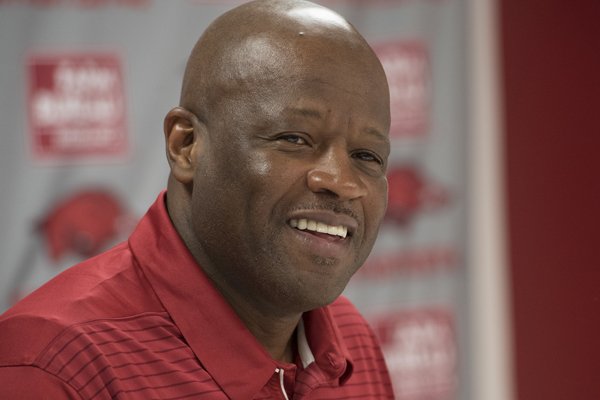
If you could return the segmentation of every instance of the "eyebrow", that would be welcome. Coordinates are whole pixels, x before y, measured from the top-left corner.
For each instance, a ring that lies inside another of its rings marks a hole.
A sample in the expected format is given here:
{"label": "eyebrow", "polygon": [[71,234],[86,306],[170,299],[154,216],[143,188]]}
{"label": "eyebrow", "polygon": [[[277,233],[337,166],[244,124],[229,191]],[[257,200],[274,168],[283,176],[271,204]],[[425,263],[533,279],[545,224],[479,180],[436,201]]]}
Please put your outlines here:
{"label": "eyebrow", "polygon": [[[305,117],[308,117],[316,119],[323,119],[323,114],[318,110],[313,108],[295,107],[290,108],[293,114]],[[373,136],[385,143],[388,144],[390,143],[389,137],[375,128],[371,127],[368,127],[362,131],[371,136]]]}
{"label": "eyebrow", "polygon": [[367,127],[363,132],[372,136],[374,136],[378,139],[384,142],[389,144],[390,142],[389,136],[372,127]]}
{"label": "eyebrow", "polygon": [[311,108],[299,108],[295,107],[290,110],[295,114],[305,117],[310,117],[316,119],[322,119],[323,117],[321,112],[315,109]]}

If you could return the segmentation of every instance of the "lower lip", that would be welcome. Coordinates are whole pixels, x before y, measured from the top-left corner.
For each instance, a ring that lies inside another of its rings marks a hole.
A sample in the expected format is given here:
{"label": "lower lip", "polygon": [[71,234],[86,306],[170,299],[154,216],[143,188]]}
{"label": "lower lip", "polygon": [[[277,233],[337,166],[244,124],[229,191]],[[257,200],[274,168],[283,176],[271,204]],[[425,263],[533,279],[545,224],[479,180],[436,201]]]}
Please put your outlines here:
{"label": "lower lip", "polygon": [[308,253],[319,256],[329,258],[340,258],[347,253],[347,249],[349,238],[336,237],[331,235],[298,229],[289,227],[296,233],[303,242]]}

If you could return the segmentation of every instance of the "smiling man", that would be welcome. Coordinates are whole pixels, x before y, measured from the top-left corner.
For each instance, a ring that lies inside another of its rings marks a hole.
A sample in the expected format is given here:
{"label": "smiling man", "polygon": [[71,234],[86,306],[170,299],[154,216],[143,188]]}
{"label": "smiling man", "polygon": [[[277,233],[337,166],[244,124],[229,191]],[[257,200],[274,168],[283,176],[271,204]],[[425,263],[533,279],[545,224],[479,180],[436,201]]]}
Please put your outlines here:
{"label": "smiling man", "polygon": [[180,104],[165,117],[166,152],[171,171],[166,192],[161,194],[126,243],[68,270],[3,315],[0,321],[0,389],[6,398],[98,399],[125,398],[265,399],[269,398],[296,399],[393,398],[389,377],[376,338],[354,307],[340,293],[371,251],[387,203],[386,163],[389,152],[389,93],[382,67],[367,43],[347,21],[331,11],[307,1],[254,1],[229,11],[210,25],[191,52],[184,78]]}

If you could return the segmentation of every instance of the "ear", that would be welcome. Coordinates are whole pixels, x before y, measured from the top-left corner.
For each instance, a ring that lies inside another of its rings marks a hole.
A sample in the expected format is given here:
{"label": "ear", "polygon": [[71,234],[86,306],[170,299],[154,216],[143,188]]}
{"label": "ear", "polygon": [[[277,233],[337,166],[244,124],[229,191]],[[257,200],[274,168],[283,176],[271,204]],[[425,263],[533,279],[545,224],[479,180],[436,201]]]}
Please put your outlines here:
{"label": "ear", "polygon": [[190,184],[193,180],[197,154],[200,150],[205,132],[204,125],[200,123],[195,114],[181,107],[176,107],[169,111],[164,120],[164,130],[166,145],[166,151],[169,164],[171,169],[171,173],[175,179],[184,184]]}

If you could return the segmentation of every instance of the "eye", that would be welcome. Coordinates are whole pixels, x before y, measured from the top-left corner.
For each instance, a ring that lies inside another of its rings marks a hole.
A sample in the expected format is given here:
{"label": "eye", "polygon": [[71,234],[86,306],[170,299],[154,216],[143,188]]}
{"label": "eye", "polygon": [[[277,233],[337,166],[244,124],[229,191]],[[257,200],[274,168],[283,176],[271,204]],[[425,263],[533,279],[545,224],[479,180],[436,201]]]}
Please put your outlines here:
{"label": "eye", "polygon": [[289,133],[280,136],[276,139],[294,144],[303,145],[308,144],[307,140],[301,136],[296,134]]}
{"label": "eye", "polygon": [[369,162],[373,162],[379,164],[379,165],[383,165],[383,160],[376,154],[370,151],[368,151],[360,150],[353,153],[352,152],[352,157],[361,161]]}

